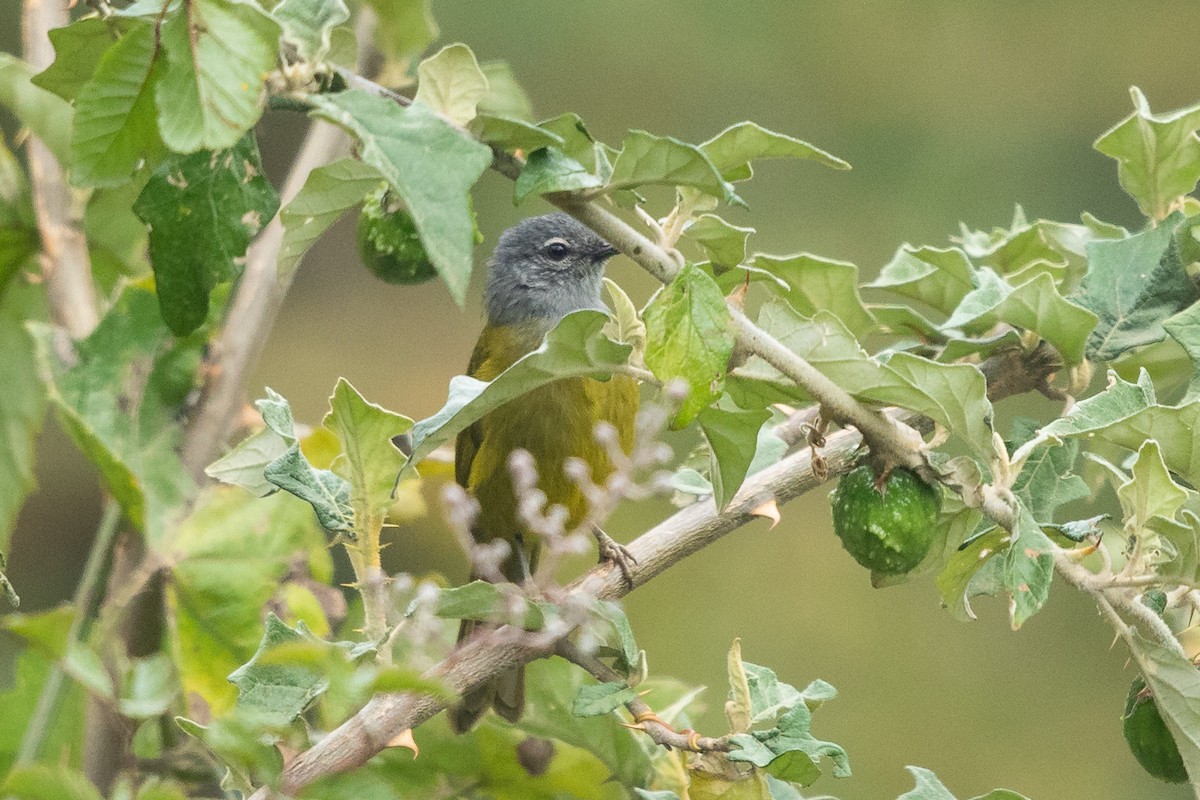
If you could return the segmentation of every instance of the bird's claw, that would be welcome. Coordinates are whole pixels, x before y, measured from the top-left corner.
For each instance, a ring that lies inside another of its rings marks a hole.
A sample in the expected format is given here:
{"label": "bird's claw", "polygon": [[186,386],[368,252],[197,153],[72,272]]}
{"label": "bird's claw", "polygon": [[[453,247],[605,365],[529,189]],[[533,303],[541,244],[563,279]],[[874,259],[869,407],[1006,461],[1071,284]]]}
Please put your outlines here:
{"label": "bird's claw", "polygon": [[609,562],[613,563],[620,569],[625,580],[632,587],[634,583],[632,576],[632,567],[638,563],[636,559],[627,548],[614,540],[597,527],[594,534],[598,544],[599,558],[600,563]]}

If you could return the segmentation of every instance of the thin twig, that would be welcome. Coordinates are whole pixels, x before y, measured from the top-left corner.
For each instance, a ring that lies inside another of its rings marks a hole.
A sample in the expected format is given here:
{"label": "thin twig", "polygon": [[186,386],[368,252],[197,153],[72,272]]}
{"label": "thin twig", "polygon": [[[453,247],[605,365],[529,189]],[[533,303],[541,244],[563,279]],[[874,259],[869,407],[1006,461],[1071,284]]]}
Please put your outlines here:
{"label": "thin twig", "polygon": [[[96,326],[99,320],[86,239],[81,229],[80,208],[67,181],[64,170],[48,147],[38,137],[30,137],[27,148],[28,163],[35,216],[41,242],[40,262],[45,280],[49,308],[53,321],[77,340],[86,337]],[[23,14],[23,41],[25,60],[36,70],[46,69],[55,58],[48,36],[48,30],[68,25],[69,19],[66,3],[56,0],[25,0]]]}

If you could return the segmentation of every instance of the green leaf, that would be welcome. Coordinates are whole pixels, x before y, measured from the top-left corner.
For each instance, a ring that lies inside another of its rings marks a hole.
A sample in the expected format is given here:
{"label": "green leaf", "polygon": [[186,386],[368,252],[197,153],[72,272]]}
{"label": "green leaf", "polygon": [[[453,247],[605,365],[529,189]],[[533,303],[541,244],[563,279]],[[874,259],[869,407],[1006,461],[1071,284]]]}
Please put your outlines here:
{"label": "green leaf", "polygon": [[488,83],[488,90],[477,106],[479,113],[524,122],[532,122],[533,116],[530,99],[518,82],[509,64],[503,61],[494,61],[480,65]]}
{"label": "green leaf", "polygon": [[609,621],[617,635],[619,646],[619,658],[625,668],[634,669],[643,658],[643,651],[638,647],[628,618],[623,609],[616,602],[600,600],[596,602],[595,610],[602,617]]}
{"label": "green leaf", "polygon": [[744,410],[736,407],[728,408],[709,406],[699,412],[697,419],[708,443],[713,461],[709,471],[714,489],[714,500],[718,509],[723,509],[734,496],[747,476],[757,450],[760,429],[771,416],[769,409]]}
{"label": "green leaf", "polygon": [[79,186],[116,186],[128,182],[144,158],[158,154],[164,148],[159,135],[155,103],[156,86],[163,72],[155,26],[137,22],[101,58],[91,79],[79,89],[75,102],[75,120],[71,151],[71,179]]}
{"label": "green leaf", "polygon": [[267,480],[264,474],[267,466],[288,452],[292,443],[268,427],[246,438],[228,453],[205,469],[205,474],[224,483],[242,487],[257,497],[264,497],[277,491],[279,487]]}
{"label": "green leaf", "polygon": [[461,586],[439,590],[435,613],[440,617],[450,619],[464,619],[511,624],[518,617],[527,630],[538,630],[545,626],[545,610],[552,608],[549,604],[530,601],[515,586],[508,584],[494,584],[480,579]]}
{"label": "green leaf", "polygon": [[1136,532],[1147,527],[1155,517],[1172,522],[1188,498],[1188,493],[1172,479],[1163,460],[1158,442],[1149,439],[1138,450],[1137,457],[1131,469],[1131,479],[1118,488],[1117,493],[1128,528]]}
{"label": "green leaf", "polygon": [[392,442],[392,437],[406,433],[413,426],[413,420],[365,400],[349,382],[340,377],[330,401],[330,411],[323,420],[324,427],[336,434],[342,445],[343,454],[334,463],[334,470],[347,479],[350,485],[350,503],[354,511],[355,526],[358,535],[370,530],[370,535],[377,535],[388,509],[392,504],[392,492],[398,474],[407,460]]}
{"label": "green leaf", "polygon": [[646,364],[663,383],[680,378],[688,381],[689,391],[673,423],[678,427],[685,426],[705,407],[720,395],[734,343],[732,320],[720,290],[710,276],[695,265],[691,264],[684,267],[670,284],[655,295],[642,313],[647,329]]}
{"label": "green leaf", "polygon": [[42,319],[45,315],[43,290],[20,280],[13,280],[6,286],[0,286],[0,384],[5,388],[0,394],[0,419],[5,421],[0,427],[0,552],[7,552],[15,520],[25,498],[35,485],[33,468],[35,440],[41,428],[46,406],[46,396],[38,373],[32,338],[28,334],[24,324],[29,320]]}
{"label": "green leaf", "polygon": [[285,230],[277,264],[280,277],[289,275],[320,236],[346,212],[379,186],[383,178],[375,168],[356,159],[346,157],[310,171],[303,187],[280,212],[280,221]]}
{"label": "green leaf", "polygon": [[466,376],[456,376],[451,380],[446,404],[433,416],[417,422],[412,429],[413,449],[408,464],[418,464],[440,445],[450,440],[490,411],[523,394],[547,383],[567,377],[588,377],[604,380],[616,369],[624,366],[633,347],[611,341],[602,331],[609,318],[602,311],[583,310],[568,314],[551,330],[538,348],[520,359],[489,383]]}
{"label": "green leaf", "polygon": [[[626,729],[618,715],[610,714],[581,718],[564,712],[571,707],[582,686],[592,682],[590,676],[562,659],[548,659],[527,664],[527,706],[525,716],[515,725],[525,733],[554,739],[588,751],[605,765],[615,780],[626,787],[647,785],[651,771],[650,757],[636,737],[645,735]],[[518,792],[515,797],[529,796]],[[587,792],[594,789],[586,786]]]}
{"label": "green leaf", "polygon": [[859,280],[858,268],[851,263],[832,260],[809,254],[778,256],[755,254],[752,265],[766,270],[784,281],[789,288],[786,292],[778,291],[801,315],[810,316],[823,309],[837,316],[858,339],[878,328],[878,323],[864,305],[858,292]]}
{"label": "green leaf", "polygon": [[836,169],[850,169],[850,164],[837,157],[801,140],[768,130],[752,122],[747,121],[733,125],[701,145],[700,149],[705,153],[722,176],[729,181],[740,181],[752,177],[751,161],[762,158],[783,158],[813,160]]}
{"label": "green leaf", "polygon": [[238,688],[238,706],[259,715],[270,724],[279,725],[287,724],[300,715],[310,703],[328,687],[328,682],[321,673],[306,666],[290,663],[263,663],[264,656],[274,648],[293,642],[320,642],[327,647],[334,647],[312,636],[302,622],[294,629],[286,625],[273,613],[267,613],[263,637],[253,657],[229,675],[229,681]]}
{"label": "green leaf", "polygon": [[191,153],[202,149],[219,150],[234,147],[258,120],[264,105],[263,79],[275,68],[281,27],[254,3],[247,0],[187,0],[177,13],[168,16],[159,31],[161,45],[166,54],[166,68],[157,86],[160,132],[169,149],[179,153]]}
{"label": "green leaf", "polygon": [[736,226],[713,214],[702,214],[694,220],[686,230],[687,235],[703,247],[715,268],[724,269],[735,267],[746,259],[746,242],[749,235],[755,232],[754,228]]}
{"label": "green leaf", "polygon": [[1087,435],[1101,431],[1118,422],[1128,419],[1156,404],[1154,386],[1145,370],[1140,371],[1138,381],[1134,383],[1124,381],[1111,369],[1108,374],[1108,387],[1105,391],[1087,398],[1077,403],[1064,415],[1041,429],[1041,435],[1057,438],[1063,438]]}
{"label": "green leaf", "polygon": [[387,100],[357,90],[313,98],[317,115],[345,128],[359,138],[362,160],[378,170],[404,201],[416,225],[426,252],[456,302],[462,305],[471,271],[475,229],[467,192],[491,162],[491,149],[461,134],[421,103],[405,108]]}
{"label": "green leaf", "polygon": [[32,84],[33,70],[19,59],[6,53],[0,53],[0,105],[8,108],[22,125],[43,141],[61,164],[69,164],[73,111],[69,103],[59,97]]}
{"label": "green leaf", "polygon": [[251,240],[278,210],[279,196],[263,175],[257,144],[252,134],[246,136],[230,151],[204,152],[169,159],[156,170],[135,202],[133,211],[150,227],[150,252],[163,319],[178,336],[186,335],[197,329],[208,316],[210,294],[215,287],[233,278]]}
{"label": "green leaf", "polygon": [[[992,458],[991,404],[986,395],[986,381],[976,366],[965,364],[940,364],[906,353],[892,353],[883,364],[867,354],[838,318],[821,310],[811,320],[801,316],[786,302],[775,298],[765,303],[759,313],[759,325],[857,399],[882,405],[897,405],[926,414],[969,444],[981,457]],[[743,408],[779,401],[800,402],[811,398],[759,357],[753,357],[734,373],[736,380],[730,380],[730,393]]]}
{"label": "green leaf", "polygon": [[310,464],[301,451],[299,444],[293,444],[285,453],[266,466],[264,476],[269,482],[308,503],[316,514],[318,521],[325,529],[337,533],[355,534],[356,529],[354,511],[351,505],[351,486],[345,479],[329,470],[315,468]]}
{"label": "green leaf", "polygon": [[1163,322],[1164,331],[1170,336],[1183,348],[1193,365],[1193,373],[1181,403],[1188,403],[1200,398],[1200,303],[1194,303],[1186,309],[1176,314]]}
{"label": "green leaf", "polygon": [[556,192],[571,191],[600,186],[602,181],[586,169],[582,164],[567,156],[555,147],[542,147],[530,153],[525,165],[515,183],[514,194],[514,203],[518,204],[531,194],[539,195]]}
{"label": "green leaf", "polygon": [[943,330],[957,328],[969,332],[981,333],[991,329],[1000,321],[1034,332],[1054,346],[1069,364],[1078,364],[1083,360],[1085,345],[1097,322],[1097,316],[1090,311],[1061,297],[1050,274],[1042,273],[1015,288],[986,267],[975,272],[980,285],[965,296],[949,319],[942,326]]}
{"label": "green leaf", "polygon": [[350,14],[344,0],[282,0],[271,11],[271,15],[282,27],[282,39],[295,47],[297,55],[303,60],[313,63],[319,63],[325,59],[331,48],[331,34],[333,29],[350,19]]}
{"label": "green leaf", "polygon": [[1159,712],[1178,748],[1189,775],[1200,775],[1200,672],[1191,661],[1175,649],[1170,649],[1147,638],[1135,629],[1126,641],[1153,696]]}
{"label": "green leaf", "polygon": [[80,19],[64,27],[51,29],[48,34],[55,51],[55,60],[50,66],[32,78],[32,83],[67,100],[74,100],[80,89],[91,80],[101,59],[114,43],[115,39],[112,23],[95,16]]}
{"label": "green leaf", "polygon": [[966,295],[977,286],[974,268],[966,254],[958,248],[940,249],[929,247],[916,248],[907,244],[900,247],[891,261],[882,267],[880,275],[867,287],[885,289],[919,301],[949,316]]}
{"label": "green leaf", "polygon": [[821,758],[828,757],[834,762],[834,777],[849,777],[851,773],[848,757],[844,749],[835,743],[817,739],[811,733],[812,713],[806,704],[799,703],[780,716],[777,726],[769,730],[737,734],[731,737],[731,743],[737,747],[728,754],[729,761],[747,762],[764,769],[770,774],[782,780],[808,786],[822,774],[818,765]]}
{"label": "green leaf", "polygon": [[634,130],[629,132],[623,143],[607,185],[610,190],[630,189],[646,185],[664,185],[693,188],[732,204],[745,205],[701,149],[671,137],[659,137],[643,131]]}
{"label": "green leaf", "polygon": [[599,144],[591,134],[580,116],[573,112],[567,112],[552,118],[539,122],[538,127],[555,135],[563,140],[560,150],[568,157],[582,164],[586,171],[596,171],[596,146]]}
{"label": "green leaf", "polygon": [[172,653],[176,653],[184,696],[197,695],[218,716],[232,707],[237,693],[226,677],[253,656],[262,636],[261,612],[298,554],[324,551],[324,537],[316,527],[308,506],[283,493],[259,500],[237,489],[214,487],[203,493],[190,516],[180,525],[168,544],[173,566],[166,590]]}
{"label": "green leaf", "polygon": [[[1061,505],[1087,497],[1092,493],[1087,485],[1073,470],[1079,448],[1078,442],[1070,441],[1058,445],[1050,444],[1035,448],[1023,464],[1022,469],[1013,484],[1012,489],[1039,523],[1053,521],[1055,510]],[[1026,418],[1016,418],[1014,422],[1014,440],[1009,447],[1011,453],[1035,435],[1037,422]]]}
{"label": "green leaf", "polygon": [[439,31],[431,11],[431,0],[367,0],[367,4],[375,10],[378,21],[375,43],[388,61],[402,61],[422,51],[432,42],[438,38]]}
{"label": "green leaf", "polygon": [[1043,607],[1047,599],[1054,572],[1053,555],[1054,546],[1027,508],[1018,503],[1018,510],[1011,543],[1004,554],[1002,578],[1005,587],[1012,599],[1010,611],[1013,630],[1019,629],[1021,625]]}
{"label": "green leaf", "polygon": [[[71,366],[59,361],[52,329],[41,325],[32,328],[38,348],[39,366],[61,425],[84,454],[97,467],[106,486],[132,522],[154,542],[165,532],[170,512],[180,507],[195,488],[177,454],[181,436],[180,411],[195,382],[204,342],[198,337],[173,342],[160,319],[156,295],[141,285],[128,285],[91,335],[77,344]],[[146,379],[130,383],[131,369]]]}
{"label": "green leaf", "polygon": [[470,128],[473,134],[483,142],[500,146],[509,151],[523,150],[531,153],[541,148],[562,146],[564,142],[558,135],[520,119],[483,113],[481,105],[481,112],[472,121]]}
{"label": "green leaf", "polygon": [[1153,114],[1145,97],[1137,87],[1132,87],[1130,91],[1135,109],[1133,113],[1101,136],[1093,145],[1098,151],[1117,160],[1120,185],[1134,198],[1145,215],[1155,220],[1165,218],[1178,198],[1192,191],[1200,178],[1200,141],[1195,134],[1200,125],[1200,106],[1195,106],[1165,115]]}
{"label": "green leaf", "polygon": [[[915,788],[899,797],[898,800],[956,800],[955,796],[944,786],[932,771],[914,766],[905,767],[914,777],[916,784]],[[1010,790],[993,790],[985,795],[974,798],[973,800],[1029,800],[1024,796]]]}
{"label": "green leaf", "polygon": [[44,764],[25,764],[16,767],[10,772],[0,788],[6,797],[12,797],[18,800],[102,800],[101,794],[83,773],[67,767]]}
{"label": "green leaf", "polygon": [[609,682],[590,685],[585,685],[580,688],[572,704],[572,713],[579,717],[590,717],[608,714],[630,701],[637,699],[637,691],[632,687],[622,682]]}
{"label": "green leaf", "polygon": [[1166,336],[1163,322],[1200,298],[1180,259],[1179,244],[1173,235],[1177,228],[1185,235],[1189,232],[1189,225],[1179,226],[1183,216],[1176,215],[1156,227],[1122,240],[1099,240],[1088,245],[1089,270],[1074,300],[1097,315],[1100,321],[1087,342],[1088,359],[1108,361],[1135,347],[1160,341]]}
{"label": "green leaf", "polygon": [[422,61],[418,68],[419,82],[415,100],[424,103],[457,125],[464,126],[476,116],[478,103],[485,97],[489,87],[488,79],[480,68],[471,49],[464,44],[459,43],[446,46],[430,57]]}

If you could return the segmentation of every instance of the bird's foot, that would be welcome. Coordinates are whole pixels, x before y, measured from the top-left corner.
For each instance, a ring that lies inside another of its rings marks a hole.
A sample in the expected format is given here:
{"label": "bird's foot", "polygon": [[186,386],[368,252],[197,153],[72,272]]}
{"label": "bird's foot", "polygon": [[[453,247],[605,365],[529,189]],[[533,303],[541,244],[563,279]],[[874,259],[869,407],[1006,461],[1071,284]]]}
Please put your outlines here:
{"label": "bird's foot", "polygon": [[638,563],[636,559],[627,548],[614,540],[598,527],[594,527],[593,532],[598,544],[599,558],[600,563],[612,562],[620,569],[627,583],[631,588],[634,584],[631,572],[633,566]]}

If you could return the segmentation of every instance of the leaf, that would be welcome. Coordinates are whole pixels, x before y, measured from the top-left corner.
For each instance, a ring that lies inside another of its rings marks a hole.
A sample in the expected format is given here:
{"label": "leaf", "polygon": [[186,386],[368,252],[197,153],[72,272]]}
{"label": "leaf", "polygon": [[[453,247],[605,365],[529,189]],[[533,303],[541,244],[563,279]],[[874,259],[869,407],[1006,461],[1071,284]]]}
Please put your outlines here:
{"label": "leaf", "polygon": [[521,173],[515,182],[514,195],[514,203],[518,204],[531,194],[542,195],[557,192],[572,191],[600,186],[603,182],[589,171],[580,163],[565,155],[555,147],[541,147],[531,152]]}
{"label": "leaf", "polygon": [[172,157],[157,168],[134,204],[134,212],[150,227],[150,253],[162,316],[172,331],[181,336],[194,332],[208,316],[210,294],[215,287],[233,277],[252,239],[278,210],[279,196],[263,175],[257,144],[252,134],[247,136],[229,150]]}
{"label": "leaf", "polygon": [[948,315],[952,313],[966,295],[977,286],[974,267],[964,252],[958,248],[942,249],[927,247],[916,248],[906,244],[899,248],[891,261],[882,268],[879,277],[865,286],[888,290],[919,301]]}
{"label": "leaf", "polygon": [[779,779],[808,786],[821,774],[818,764],[821,758],[828,757],[834,762],[834,777],[849,777],[851,773],[848,757],[844,749],[835,743],[819,740],[811,734],[812,713],[805,703],[799,703],[780,716],[777,726],[767,731],[755,731],[733,735],[730,742],[737,747],[728,754],[729,760],[751,763]]}
{"label": "leaf", "polygon": [[0,788],[6,797],[12,797],[18,800],[102,800],[102,796],[83,773],[64,766],[54,766],[47,764],[23,764],[13,768]]}
{"label": "leaf", "polygon": [[965,296],[949,319],[941,326],[943,330],[959,328],[968,332],[982,332],[992,329],[997,322],[1004,322],[1036,333],[1055,347],[1068,363],[1077,364],[1083,361],[1085,345],[1097,322],[1097,316],[1090,311],[1061,297],[1050,274],[1042,273],[1015,288],[986,267],[975,272],[980,285]]}
{"label": "leaf", "polygon": [[1108,374],[1108,386],[1105,391],[1087,398],[1077,403],[1064,415],[1041,429],[1040,435],[1056,438],[1063,438],[1090,434],[1103,430],[1116,423],[1129,418],[1156,404],[1154,387],[1148,374],[1142,370],[1136,383],[1125,382],[1111,369]]}
{"label": "leaf", "polygon": [[301,622],[296,630],[286,625],[273,613],[267,613],[263,637],[253,657],[229,675],[229,681],[238,688],[238,707],[257,713],[269,724],[284,725],[297,718],[314,699],[326,690],[328,682],[322,674],[309,667],[292,663],[263,663],[264,657],[273,649],[292,642],[318,642],[327,647],[333,647],[314,637]]}
{"label": "leaf", "polygon": [[481,65],[481,69],[488,81],[488,90],[478,104],[478,113],[531,123],[533,117],[530,99],[517,80],[510,65],[503,61],[493,61]]}
{"label": "leaf", "polygon": [[725,712],[732,733],[744,733],[750,730],[753,715],[752,702],[745,666],[741,656],[740,639],[735,638],[727,655],[726,669],[729,688],[725,705]]}
{"label": "leaf", "polygon": [[1177,746],[1189,775],[1200,775],[1200,672],[1192,662],[1174,649],[1169,649],[1147,638],[1135,629],[1126,641],[1154,698],[1158,710]]}
{"label": "leaf", "polygon": [[637,699],[637,691],[623,682],[609,682],[582,686],[576,695],[571,708],[573,714],[578,717],[592,717],[610,713],[626,703]]}
{"label": "leaf", "polygon": [[626,136],[607,184],[608,190],[631,189],[646,185],[664,185],[693,188],[732,204],[744,205],[729,183],[723,179],[717,169],[700,148],[671,137],[661,137],[634,129]]}
{"label": "leaf", "polygon": [[[12,630],[13,616],[22,616],[24,624],[19,632],[22,637],[32,638],[30,628],[37,628],[36,635],[43,640],[53,642],[52,647],[58,652],[52,656],[42,645],[22,647],[6,646],[6,655],[13,653],[12,676],[0,692],[0,708],[4,709],[4,724],[0,726],[0,774],[6,774],[13,763],[36,707],[43,686],[65,649],[66,639],[73,614],[68,607],[65,611],[58,609],[33,615],[6,615],[4,626]],[[83,753],[84,708],[87,697],[85,689],[74,681],[66,681],[55,711],[54,724],[47,727],[42,753],[55,753],[55,759],[71,766],[80,766]]]}
{"label": "leaf", "polygon": [[64,27],[49,29],[48,34],[55,51],[55,60],[51,65],[32,78],[32,83],[69,101],[74,100],[79,90],[92,79],[98,63],[115,41],[113,28],[109,22],[95,16],[80,19]]}
{"label": "leaf", "polygon": [[415,223],[426,252],[456,302],[462,305],[471,271],[475,229],[467,192],[491,162],[491,149],[464,136],[421,103],[406,108],[358,90],[314,97],[315,115],[344,127],[360,140],[362,161],[375,167],[402,198]]}
{"label": "leaf", "polygon": [[619,285],[607,277],[602,277],[603,285],[612,313],[609,323],[605,325],[604,334],[614,341],[631,345],[633,349],[629,362],[639,366],[643,363],[647,337],[645,324],[641,319],[633,302]]}
{"label": "leaf", "polygon": [[[915,788],[899,797],[898,800],[957,800],[940,781],[932,771],[914,766],[905,767],[913,776],[916,782]],[[985,795],[974,798],[973,800],[1029,800],[1024,796],[1010,790],[993,790]]]}
{"label": "leaf", "polygon": [[511,152],[518,150],[529,152],[546,147],[560,147],[564,140],[556,134],[541,128],[532,123],[520,119],[483,113],[481,104],[481,111],[472,121],[470,128],[472,132],[479,140],[489,144],[498,145]]}
{"label": "leaf", "polygon": [[858,268],[852,264],[803,253],[790,256],[775,256],[756,254],[753,258],[753,265],[767,271],[783,280],[789,288],[786,292],[778,291],[801,315],[810,316],[823,309],[837,316],[856,338],[860,338],[878,328],[878,323],[864,305],[858,292],[859,278]]}
{"label": "leaf", "polygon": [[1188,403],[1200,398],[1200,303],[1194,303],[1186,309],[1176,314],[1163,322],[1164,331],[1182,347],[1193,364],[1193,373],[1181,403]]}
{"label": "leaf", "polygon": [[39,376],[33,342],[25,327],[26,321],[41,319],[45,314],[45,301],[41,288],[14,279],[8,286],[0,286],[0,383],[4,388],[0,395],[0,447],[0,553],[7,552],[13,527],[25,498],[34,487],[34,444],[45,416],[46,394]]}
{"label": "leaf", "polygon": [[[1074,440],[1057,445],[1053,444],[1036,447],[1023,464],[1020,474],[1012,484],[1012,490],[1039,523],[1053,521],[1055,510],[1061,505],[1088,497],[1092,493],[1085,482],[1072,471],[1078,454],[1079,446]],[[1016,418],[1014,422],[1014,439],[1009,448],[1011,453],[1035,435],[1037,422],[1026,418]]]}
{"label": "leaf", "polygon": [[1163,460],[1158,442],[1148,438],[1139,449],[1131,470],[1131,478],[1117,489],[1117,493],[1127,525],[1135,532],[1148,526],[1155,517],[1172,522],[1188,498],[1188,493],[1172,479]]}
{"label": "leaf", "polygon": [[180,10],[163,21],[159,34],[167,65],[156,89],[161,137],[170,149],[178,153],[191,153],[202,149],[219,150],[234,147],[259,119],[263,107],[265,78],[275,67],[281,26],[254,3],[243,0],[184,0]]}
{"label": "leaf", "polygon": [[1002,579],[1005,587],[1012,599],[1011,612],[1012,629],[1016,630],[1043,607],[1047,599],[1054,572],[1053,555],[1054,546],[1027,508],[1018,502],[1015,528],[1012,541],[1003,557]]}
{"label": "leaf", "polygon": [[237,690],[227,681],[228,675],[253,656],[262,636],[261,612],[298,553],[325,553],[325,542],[308,506],[282,493],[258,500],[237,489],[213,486],[200,497],[191,515],[178,527],[169,544],[171,577],[166,586],[171,649],[176,655],[184,697],[198,696],[217,716],[233,707]]}
{"label": "leaf", "polygon": [[[759,315],[759,326],[859,400],[884,405],[897,405],[926,414],[969,444],[981,457],[992,458],[991,404],[986,397],[986,380],[975,366],[966,364],[940,364],[906,353],[892,353],[884,364],[870,357],[837,317],[821,310],[811,320],[800,316],[789,304],[775,298],[764,303]],[[753,357],[734,373],[736,380],[730,380],[730,393],[742,407],[753,406],[754,402],[801,401],[809,399],[803,391],[758,357]]]}
{"label": "leaf", "polygon": [[392,442],[393,437],[406,433],[413,425],[413,420],[366,401],[347,380],[340,378],[330,399],[330,411],[323,420],[323,426],[337,435],[342,445],[343,454],[334,464],[335,470],[348,480],[350,487],[350,503],[354,511],[355,528],[358,535],[377,536],[392,502],[392,491],[398,475],[406,460]]}
{"label": "leaf", "polygon": [[682,269],[671,283],[654,296],[642,313],[647,331],[646,365],[664,383],[680,378],[688,382],[689,393],[681,405],[674,422],[675,427],[684,427],[705,407],[720,394],[734,343],[732,320],[722,295],[712,278],[691,263]]}
{"label": "leaf", "polygon": [[457,125],[464,126],[476,116],[477,106],[488,91],[489,83],[470,48],[463,43],[447,45],[431,57],[422,61],[418,68],[419,82],[415,100],[424,103]]}
{"label": "leaf", "polygon": [[[1180,227],[1181,216],[1177,215],[1157,226],[1123,240],[1099,240],[1088,245],[1089,270],[1074,300],[1097,315],[1100,321],[1087,342],[1088,359],[1108,361],[1135,347],[1160,341],[1166,336],[1162,323],[1200,298],[1179,257],[1179,246],[1172,233]],[[1189,226],[1185,225],[1180,229],[1186,234]]]}
{"label": "leaf", "polygon": [[[93,333],[75,346],[74,362],[69,366],[58,359],[52,330],[45,326],[30,327],[35,336],[40,371],[61,425],[83,453],[96,466],[106,486],[133,524],[146,532],[149,542],[156,543],[166,530],[169,514],[180,507],[195,489],[192,481],[183,467],[177,451],[181,437],[180,410],[194,384],[204,342],[198,337],[174,342],[160,320],[156,296],[142,285],[127,285]],[[131,375],[146,376],[131,384]]]}
{"label": "leaf", "polygon": [[283,277],[291,274],[317,239],[348,210],[361,202],[369,193],[378,188],[383,179],[376,169],[354,158],[347,157],[312,170],[298,193],[280,212],[279,217],[284,229],[283,240],[277,262],[278,274]]}
{"label": "leaf", "polygon": [[737,492],[747,475],[757,449],[759,432],[763,425],[772,416],[768,409],[745,410],[735,407],[708,406],[699,412],[697,419],[708,443],[713,463],[709,471],[714,491],[714,500],[718,509],[723,509]]}
{"label": "leaf", "polygon": [[71,182],[81,186],[116,186],[128,182],[144,158],[158,154],[163,148],[158,129],[155,90],[163,71],[155,27],[149,24],[139,23],[132,26],[101,58],[91,79],[79,89],[75,102],[74,131],[71,146]]}
{"label": "leaf", "polygon": [[27,128],[47,146],[61,164],[69,164],[73,109],[65,100],[31,83],[33,72],[29,66],[19,59],[6,53],[0,53],[0,105],[8,108],[23,127]]}
{"label": "leaf", "polygon": [[344,0],[282,0],[271,11],[271,15],[282,27],[282,39],[295,47],[297,55],[303,60],[312,63],[318,63],[324,61],[331,48],[331,33],[336,27],[349,20],[350,14]]}
{"label": "leaf", "polygon": [[702,246],[716,268],[725,269],[735,267],[746,259],[746,242],[749,235],[755,232],[753,228],[736,226],[715,215],[706,213],[697,217],[686,230],[687,235]]}
{"label": "leaf", "polygon": [[813,160],[836,169],[850,169],[850,164],[837,157],[801,140],[768,130],[751,121],[734,124],[700,146],[724,179],[734,182],[752,177],[751,161],[762,158],[783,158]]}
{"label": "leaf", "polygon": [[[545,624],[545,615],[541,604],[532,602],[511,585],[496,584],[481,580],[474,580],[462,586],[446,588],[439,591],[435,612],[439,617],[450,619],[465,619],[510,624],[518,618],[527,630],[540,630]],[[410,605],[409,614],[414,609]]]}
{"label": "leaf", "polygon": [[438,38],[439,30],[431,12],[431,0],[367,0],[367,4],[375,10],[378,21],[375,43],[388,61],[402,61],[422,51],[432,42]]}
{"label": "leaf", "polygon": [[633,347],[611,341],[602,331],[609,318],[602,311],[583,310],[568,314],[551,330],[538,348],[520,359],[489,383],[466,376],[456,376],[451,380],[446,404],[433,416],[417,422],[412,429],[413,450],[408,464],[416,465],[439,446],[448,441],[492,410],[525,393],[552,381],[569,377],[588,377],[604,380],[625,363]]}
{"label": "leaf", "polygon": [[1195,106],[1165,115],[1153,114],[1145,97],[1137,86],[1130,89],[1135,111],[1098,139],[1093,146],[1100,152],[1117,160],[1120,185],[1136,200],[1145,216],[1158,220],[1166,217],[1179,197],[1192,191],[1200,178],[1200,142],[1195,133],[1200,126],[1200,106]]}
{"label": "leaf", "polygon": [[315,468],[305,458],[298,444],[293,444],[287,451],[264,468],[264,477],[274,485],[308,503],[316,514],[318,521],[325,529],[337,533],[355,534],[356,530],[354,511],[351,505],[351,486],[346,480],[329,470]]}

